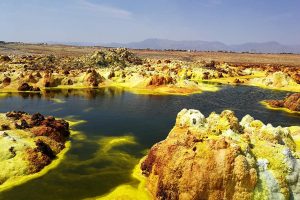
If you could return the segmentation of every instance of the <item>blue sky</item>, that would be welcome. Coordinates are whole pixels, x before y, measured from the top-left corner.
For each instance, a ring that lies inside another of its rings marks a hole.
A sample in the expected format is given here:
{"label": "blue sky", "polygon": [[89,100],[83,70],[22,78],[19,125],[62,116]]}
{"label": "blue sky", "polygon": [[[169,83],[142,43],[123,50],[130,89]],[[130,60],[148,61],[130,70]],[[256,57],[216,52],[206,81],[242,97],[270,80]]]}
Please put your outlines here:
{"label": "blue sky", "polygon": [[138,41],[149,38],[160,38],[178,40],[196,40],[219,41],[230,44],[249,42],[277,41],[284,44],[300,44],[300,0],[50,0],[0,0],[0,40],[11,41],[36,42],[52,41],[65,42],[125,42]]}

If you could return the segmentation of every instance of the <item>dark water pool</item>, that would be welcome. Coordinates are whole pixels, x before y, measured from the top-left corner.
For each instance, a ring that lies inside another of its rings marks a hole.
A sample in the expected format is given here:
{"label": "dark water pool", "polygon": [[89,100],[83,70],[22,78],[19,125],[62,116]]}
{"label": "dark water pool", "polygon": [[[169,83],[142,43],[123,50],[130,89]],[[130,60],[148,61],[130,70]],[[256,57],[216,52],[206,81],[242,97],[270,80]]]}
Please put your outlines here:
{"label": "dark water pool", "polygon": [[300,124],[300,115],[265,109],[258,101],[266,99],[281,99],[288,93],[243,86],[236,87],[224,86],[219,92],[210,92],[189,96],[171,96],[137,95],[114,89],[80,90],[49,90],[46,95],[28,94],[10,94],[0,99],[0,112],[6,112],[12,110],[21,110],[31,113],[39,112],[46,115],[52,115],[58,117],[85,120],[86,122],[73,128],[82,133],[81,139],[72,139],[72,146],[59,166],[43,176],[11,189],[0,193],[0,199],[56,199],[84,199],[104,195],[119,185],[128,183],[133,185],[138,183],[130,175],[133,168],[138,161],[153,144],[165,138],[175,122],[176,115],[182,108],[192,108],[200,110],[206,116],[213,111],[220,112],[225,109],[234,110],[239,118],[247,114],[251,114],[255,118],[274,125],[290,126]]}

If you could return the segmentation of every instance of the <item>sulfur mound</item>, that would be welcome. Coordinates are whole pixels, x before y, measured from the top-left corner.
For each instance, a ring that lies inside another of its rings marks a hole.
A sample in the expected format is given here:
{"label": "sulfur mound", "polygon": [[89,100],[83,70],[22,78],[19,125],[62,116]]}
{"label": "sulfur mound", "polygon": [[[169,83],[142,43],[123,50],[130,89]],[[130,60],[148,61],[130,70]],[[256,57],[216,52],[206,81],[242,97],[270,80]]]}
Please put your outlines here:
{"label": "sulfur mound", "polygon": [[288,199],[292,198],[296,199],[300,199],[300,162],[296,149],[296,145],[291,135],[292,129],[280,127],[274,127],[270,124],[266,125],[246,114],[240,122],[231,110],[225,110],[221,114],[211,113],[206,119],[200,111],[183,109],[177,116],[176,123],[166,139],[154,145],[141,165],[142,172],[147,178],[147,187],[155,199],[235,199]]}
{"label": "sulfur mound", "polygon": [[299,90],[299,84],[288,74],[281,71],[277,71],[277,72],[269,74],[267,77],[259,78],[255,78],[250,81],[250,82],[256,84],[254,85],[259,85],[270,88],[276,89],[280,89],[289,88],[289,90],[293,91],[293,89],[298,90]]}
{"label": "sulfur mound", "polygon": [[272,107],[277,108],[286,108],[292,111],[300,111],[300,93],[295,93],[290,95],[289,95],[283,100],[267,100],[266,103]]}
{"label": "sulfur mound", "polygon": [[115,49],[103,49],[96,51],[90,56],[87,57],[87,62],[90,66],[94,66],[105,67],[112,66],[119,67],[123,68],[131,64],[136,65],[140,65],[142,64],[142,60],[136,56],[131,52],[124,48],[119,48]]}
{"label": "sulfur mound", "polygon": [[50,164],[53,159],[65,148],[65,144],[70,134],[69,129],[69,124],[63,120],[58,120],[53,117],[45,117],[39,113],[31,115],[24,112],[17,112],[9,112],[5,114],[0,114],[0,166],[1,170],[0,177],[0,186],[5,183],[19,178],[28,175],[41,171],[46,166]]}

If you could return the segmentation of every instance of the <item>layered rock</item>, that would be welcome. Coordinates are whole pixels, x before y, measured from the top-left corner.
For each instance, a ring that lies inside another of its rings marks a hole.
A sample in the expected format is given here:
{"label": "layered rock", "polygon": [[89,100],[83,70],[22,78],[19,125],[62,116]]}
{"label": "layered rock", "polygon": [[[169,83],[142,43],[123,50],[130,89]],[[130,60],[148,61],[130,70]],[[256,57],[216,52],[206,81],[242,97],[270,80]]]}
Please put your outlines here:
{"label": "layered rock", "polygon": [[274,127],[270,124],[266,125],[248,115],[245,116],[240,122],[232,111],[226,110],[220,114],[212,113],[206,118],[197,110],[191,110],[183,109],[177,116],[175,127],[171,131],[166,139],[154,145],[151,149],[141,165],[142,172],[147,178],[147,187],[155,199],[235,199],[288,199],[292,198],[296,199],[300,198],[300,182],[299,178],[300,172],[300,164],[299,155],[296,151],[296,145],[292,138],[290,128]]}
{"label": "layered rock", "polygon": [[0,174],[0,186],[5,183],[12,181],[15,179],[41,171],[45,166],[49,165],[56,156],[65,148],[65,144],[68,139],[70,134],[69,129],[69,124],[63,120],[58,120],[53,117],[46,117],[38,113],[36,114],[30,115],[24,112],[17,112],[13,111],[5,114],[0,114],[0,164],[2,171]]}
{"label": "layered rock", "polygon": [[300,93],[293,93],[295,94],[291,94],[285,97],[285,99],[281,100],[266,100],[265,102],[270,106],[276,108],[286,108],[290,110],[291,111],[300,111]]}

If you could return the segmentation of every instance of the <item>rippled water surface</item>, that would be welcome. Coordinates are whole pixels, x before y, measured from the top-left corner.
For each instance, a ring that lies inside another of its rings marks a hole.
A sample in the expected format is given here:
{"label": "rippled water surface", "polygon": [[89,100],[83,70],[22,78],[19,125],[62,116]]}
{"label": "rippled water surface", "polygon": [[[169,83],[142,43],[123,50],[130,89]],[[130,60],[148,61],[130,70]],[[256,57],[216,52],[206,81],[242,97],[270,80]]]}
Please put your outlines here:
{"label": "rippled water surface", "polygon": [[58,167],[43,176],[11,189],[0,194],[0,199],[84,199],[104,195],[119,185],[124,184],[136,185],[137,181],[131,177],[131,171],[148,149],[157,142],[164,139],[174,124],[177,113],[183,108],[192,108],[197,109],[207,116],[211,111],[220,112],[225,109],[235,110],[236,115],[240,118],[247,114],[251,114],[255,118],[274,125],[290,126],[300,124],[300,114],[291,114],[278,111],[268,110],[258,103],[265,99],[279,99],[284,97],[287,93],[251,87],[238,86],[240,87],[224,86],[219,92],[210,92],[189,96],[171,96],[137,95],[114,89],[88,90],[56,90],[48,91],[46,95],[31,94],[27,93],[19,94],[10,94],[6,97],[0,98],[0,112],[6,112],[12,110],[21,110],[31,113],[39,112],[43,114],[70,119],[83,120],[87,121],[73,128],[81,133],[81,137],[72,138],[72,146]]}

